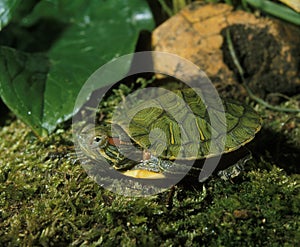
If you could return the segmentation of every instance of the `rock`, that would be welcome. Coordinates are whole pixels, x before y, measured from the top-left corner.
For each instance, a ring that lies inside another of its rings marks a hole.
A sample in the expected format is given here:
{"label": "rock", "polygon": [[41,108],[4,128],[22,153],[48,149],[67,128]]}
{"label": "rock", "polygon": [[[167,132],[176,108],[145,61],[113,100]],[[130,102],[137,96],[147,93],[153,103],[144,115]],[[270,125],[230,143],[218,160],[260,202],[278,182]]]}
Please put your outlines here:
{"label": "rock", "polygon": [[[279,92],[290,95],[299,93],[300,85],[299,70],[300,58],[299,54],[300,48],[300,41],[299,28],[270,18],[257,17],[253,14],[244,12],[240,10],[234,11],[231,6],[224,4],[212,4],[204,5],[198,2],[194,2],[162,24],[152,33],[152,44],[154,51],[162,51],[176,54],[187,59],[200,67],[215,84],[218,90],[224,95],[230,97],[242,97],[247,94],[239,82],[239,76],[228,51],[228,47],[225,36],[225,30],[229,28],[234,48],[240,63],[245,72],[246,81],[253,91],[261,97],[265,97],[269,93]],[[161,62],[154,60],[154,67],[161,66]],[[177,66],[170,66],[171,69]]]}

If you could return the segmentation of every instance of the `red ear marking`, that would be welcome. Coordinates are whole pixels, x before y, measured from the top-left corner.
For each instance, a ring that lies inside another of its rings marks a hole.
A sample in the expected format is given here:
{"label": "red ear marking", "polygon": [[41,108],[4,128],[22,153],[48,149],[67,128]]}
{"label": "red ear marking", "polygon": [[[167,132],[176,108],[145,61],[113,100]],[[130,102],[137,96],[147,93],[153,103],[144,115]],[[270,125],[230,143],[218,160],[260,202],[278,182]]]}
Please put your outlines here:
{"label": "red ear marking", "polygon": [[119,139],[120,138],[115,138],[112,137],[108,138],[108,143],[115,146],[126,145],[131,145],[131,143],[129,142],[125,142]]}
{"label": "red ear marking", "polygon": [[119,138],[114,138],[110,137],[112,138],[108,138],[108,143],[112,145],[117,146],[121,144],[122,144]]}

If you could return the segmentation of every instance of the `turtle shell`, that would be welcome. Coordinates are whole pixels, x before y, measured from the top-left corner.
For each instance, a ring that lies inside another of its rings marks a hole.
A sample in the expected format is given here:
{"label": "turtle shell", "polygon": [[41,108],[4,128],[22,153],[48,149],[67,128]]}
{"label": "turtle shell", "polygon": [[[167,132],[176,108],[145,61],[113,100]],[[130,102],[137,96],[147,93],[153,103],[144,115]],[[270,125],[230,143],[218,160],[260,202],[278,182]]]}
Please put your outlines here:
{"label": "turtle shell", "polygon": [[185,89],[167,93],[158,97],[142,102],[119,115],[114,121],[123,129],[134,142],[157,157],[173,160],[190,160],[207,158],[212,157],[233,151],[239,148],[252,140],[261,127],[262,121],[260,117],[251,107],[232,100],[224,100],[216,99],[212,97],[202,96],[193,89]]}

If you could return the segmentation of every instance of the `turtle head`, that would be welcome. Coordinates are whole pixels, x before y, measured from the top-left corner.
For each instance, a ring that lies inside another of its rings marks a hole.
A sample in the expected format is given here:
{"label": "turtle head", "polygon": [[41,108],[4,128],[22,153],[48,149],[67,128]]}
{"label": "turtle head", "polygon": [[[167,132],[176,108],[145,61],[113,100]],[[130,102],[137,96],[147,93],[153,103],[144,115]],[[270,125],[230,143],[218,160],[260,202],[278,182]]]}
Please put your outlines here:
{"label": "turtle head", "polygon": [[95,127],[94,125],[86,125],[80,132],[78,136],[78,142],[82,151],[88,156],[97,159],[101,157],[99,156],[103,156],[103,153],[108,146],[110,137],[109,132],[109,128],[105,126],[99,126]]}
{"label": "turtle head", "polygon": [[78,135],[78,141],[80,149],[84,155],[95,160],[103,160],[103,158],[111,164],[116,170],[128,169],[130,168],[141,160],[143,156],[143,152],[132,145],[126,133],[119,127],[115,125],[115,132],[113,136],[111,133],[112,126],[102,126],[87,125],[82,129]]}

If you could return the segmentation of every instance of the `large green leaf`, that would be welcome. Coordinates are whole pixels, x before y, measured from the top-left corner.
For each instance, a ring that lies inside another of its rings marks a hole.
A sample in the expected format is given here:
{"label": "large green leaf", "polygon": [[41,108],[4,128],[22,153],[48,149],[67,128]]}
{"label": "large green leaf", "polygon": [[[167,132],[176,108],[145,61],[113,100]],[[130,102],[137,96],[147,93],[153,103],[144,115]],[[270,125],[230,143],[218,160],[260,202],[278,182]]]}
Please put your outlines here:
{"label": "large green leaf", "polygon": [[23,16],[28,14],[28,13],[34,5],[35,4],[35,0],[28,0],[24,1],[20,0],[0,0],[0,31],[8,24],[13,20],[16,21],[20,20]]}
{"label": "large green leaf", "polygon": [[[32,127],[35,132],[39,135],[52,132],[58,124],[72,117],[75,100],[82,86],[89,76],[98,68],[110,60],[114,58],[134,51],[139,32],[143,29],[151,30],[154,26],[152,15],[146,2],[139,0],[132,0],[128,1],[120,0],[108,1],[102,0],[76,1],[43,0],[37,5],[31,14],[22,20],[22,26],[33,26],[46,19],[51,21],[55,20],[55,25],[61,24],[61,31],[53,40],[45,54],[49,60],[40,55],[29,53],[24,53],[17,50],[2,48],[0,59],[0,91],[2,99],[15,114]],[[31,80],[29,75],[38,75],[38,80]],[[129,66],[120,73],[127,74]],[[44,30],[45,36],[48,30]]]}
{"label": "large green leaf", "polygon": [[12,18],[21,2],[21,0],[1,0],[0,3],[0,30],[9,23],[9,22]]}
{"label": "large green leaf", "polygon": [[42,136],[46,134],[44,129],[42,128],[43,114],[43,108],[45,85],[46,78],[48,70],[47,64],[49,63],[45,56],[36,54],[29,54],[18,52],[11,48],[2,47],[0,50],[0,93],[4,101],[14,112],[19,118],[34,129],[36,133]]}

